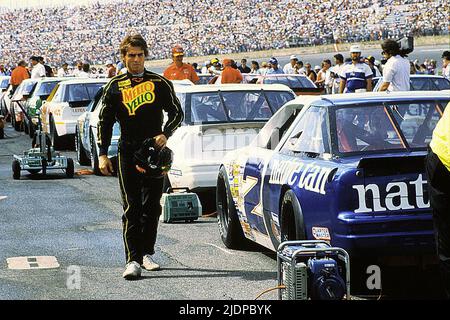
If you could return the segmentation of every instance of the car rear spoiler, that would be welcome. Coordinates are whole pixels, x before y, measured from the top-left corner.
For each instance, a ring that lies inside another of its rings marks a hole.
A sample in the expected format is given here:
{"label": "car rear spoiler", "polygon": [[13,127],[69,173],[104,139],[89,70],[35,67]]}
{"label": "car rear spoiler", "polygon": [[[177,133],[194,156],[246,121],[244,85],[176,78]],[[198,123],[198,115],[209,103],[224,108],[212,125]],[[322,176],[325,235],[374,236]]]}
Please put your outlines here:
{"label": "car rear spoiler", "polygon": [[415,156],[404,156],[364,158],[359,161],[357,168],[364,170],[364,176],[367,177],[376,176],[395,175],[413,173],[420,173],[425,171],[425,155],[419,155]]}
{"label": "car rear spoiler", "polygon": [[320,95],[323,91],[323,89],[321,88],[291,88],[297,96],[298,95]]}

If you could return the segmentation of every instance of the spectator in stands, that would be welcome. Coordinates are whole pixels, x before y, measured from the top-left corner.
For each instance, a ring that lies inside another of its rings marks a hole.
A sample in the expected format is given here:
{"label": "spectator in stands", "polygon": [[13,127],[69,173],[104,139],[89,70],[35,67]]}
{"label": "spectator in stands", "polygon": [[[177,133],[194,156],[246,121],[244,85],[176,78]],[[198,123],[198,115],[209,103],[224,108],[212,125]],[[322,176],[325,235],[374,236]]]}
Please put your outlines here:
{"label": "spectator in stands", "polygon": [[184,49],[179,45],[177,45],[172,48],[172,55],[173,63],[167,67],[164,73],[164,77],[170,80],[182,80],[187,79],[196,84],[199,80],[199,78],[193,67],[189,64],[183,62],[184,53]]}

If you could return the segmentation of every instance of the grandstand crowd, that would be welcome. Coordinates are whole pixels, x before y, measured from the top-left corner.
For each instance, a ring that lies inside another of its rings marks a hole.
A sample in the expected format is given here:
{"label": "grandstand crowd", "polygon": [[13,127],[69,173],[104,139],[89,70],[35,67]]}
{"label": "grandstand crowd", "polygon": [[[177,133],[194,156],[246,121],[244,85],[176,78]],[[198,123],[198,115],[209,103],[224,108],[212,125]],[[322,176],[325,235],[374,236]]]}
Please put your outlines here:
{"label": "grandstand crowd", "polygon": [[162,59],[170,57],[170,49],[175,42],[185,47],[186,56],[195,56],[223,54],[341,42],[358,42],[398,37],[402,35],[437,35],[448,34],[448,20],[449,4],[447,0],[339,0],[334,2],[318,0],[224,0],[219,3],[212,0],[172,0],[168,1],[146,0],[94,3],[87,6],[63,6],[57,7],[8,10],[1,13],[0,34],[0,63],[13,68],[21,58],[26,60],[33,55],[44,56],[51,66],[60,66],[64,61],[72,65],[81,60],[91,64],[104,64],[108,60],[119,61],[118,47],[121,40],[129,33],[141,33],[151,47],[149,59]]}

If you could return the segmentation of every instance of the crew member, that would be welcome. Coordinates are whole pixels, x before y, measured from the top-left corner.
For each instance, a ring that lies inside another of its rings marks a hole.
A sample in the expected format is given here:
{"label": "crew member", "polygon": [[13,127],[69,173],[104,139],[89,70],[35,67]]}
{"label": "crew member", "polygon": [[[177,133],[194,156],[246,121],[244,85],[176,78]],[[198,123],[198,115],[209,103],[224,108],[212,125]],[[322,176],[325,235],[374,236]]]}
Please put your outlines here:
{"label": "crew member", "polygon": [[368,65],[360,61],[361,57],[361,50],[359,45],[352,45],[350,49],[351,63],[347,63],[341,68],[341,72],[339,75],[341,79],[340,84],[339,93],[352,93],[357,92],[372,91],[372,79],[373,75],[372,71]]}
{"label": "crew member", "polygon": [[182,80],[187,79],[194,83],[194,84],[198,82],[199,78],[194,68],[190,65],[183,62],[184,50],[181,46],[177,45],[172,48],[172,55],[173,63],[167,67],[164,72],[164,76],[168,79],[173,80]]}
{"label": "crew member", "polygon": [[229,83],[241,83],[243,79],[243,77],[240,71],[239,70],[232,67],[233,63],[233,60],[229,59],[224,59],[223,62],[224,68],[221,75],[221,82],[222,84]]}
{"label": "crew member", "polygon": [[435,238],[440,270],[445,290],[450,300],[450,103],[448,103],[442,117],[437,124],[433,132],[426,163],[426,167],[428,188],[433,217]]}
{"label": "crew member", "polygon": [[383,50],[382,54],[387,61],[384,66],[383,71],[383,76],[382,83],[380,87],[379,91],[410,91],[410,67],[409,60],[405,58],[405,55],[402,55],[400,51],[400,46],[396,40],[388,39],[383,42],[381,46]]}

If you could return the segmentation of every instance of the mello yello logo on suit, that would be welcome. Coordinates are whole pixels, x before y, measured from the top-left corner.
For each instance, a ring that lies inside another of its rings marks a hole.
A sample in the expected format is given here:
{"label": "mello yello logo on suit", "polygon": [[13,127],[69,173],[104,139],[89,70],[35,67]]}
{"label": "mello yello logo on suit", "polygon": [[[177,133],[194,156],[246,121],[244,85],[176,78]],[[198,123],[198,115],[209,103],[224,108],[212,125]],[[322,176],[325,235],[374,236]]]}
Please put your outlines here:
{"label": "mello yello logo on suit", "polygon": [[124,105],[127,109],[130,115],[135,115],[136,110],[143,105],[147,103],[153,103],[155,99],[154,91],[155,87],[154,83],[148,81],[143,83],[127,89],[122,89],[122,101]]}

